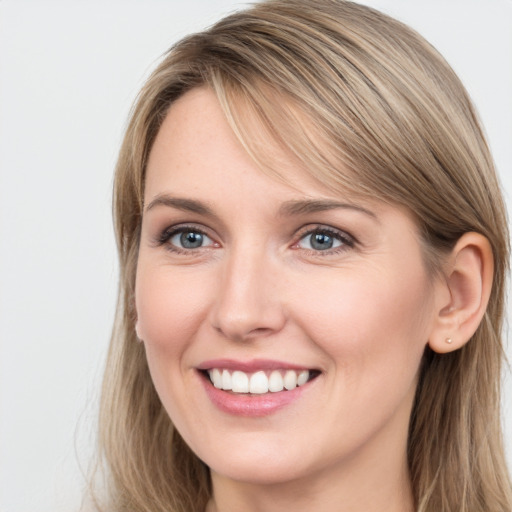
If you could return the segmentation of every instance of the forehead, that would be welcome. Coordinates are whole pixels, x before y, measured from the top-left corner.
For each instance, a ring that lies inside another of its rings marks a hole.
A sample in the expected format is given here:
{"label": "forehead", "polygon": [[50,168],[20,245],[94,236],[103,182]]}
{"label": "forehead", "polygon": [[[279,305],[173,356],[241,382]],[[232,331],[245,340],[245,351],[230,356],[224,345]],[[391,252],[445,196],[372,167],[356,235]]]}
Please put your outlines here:
{"label": "forehead", "polygon": [[[196,193],[219,190],[222,178],[229,174],[232,185],[257,169],[257,165],[240,142],[227,121],[224,113],[214,93],[205,86],[188,92],[172,104],[154,142],[148,161],[145,189],[145,197],[146,201],[161,191],[162,187],[177,189],[185,187]],[[265,150],[278,164],[289,180],[301,174],[303,179],[307,177],[306,173],[299,173],[298,168],[269,138]]]}
{"label": "forehead", "polygon": [[408,212],[377,200],[357,197],[349,192],[336,191],[317,180],[301,166],[299,161],[288,154],[270,139],[265,149],[267,158],[273,158],[273,165],[278,167],[279,174],[270,175],[260,168],[234,133],[213,91],[207,88],[197,88],[187,93],[172,105],[160,129],[150,154],[147,170],[144,202],[146,207],[157,202],[171,204],[168,198],[193,199],[206,206],[228,215],[234,211],[241,212],[249,204],[258,206],[262,213],[277,214],[301,214],[328,210],[336,205],[349,206],[354,211],[371,212],[375,218],[386,216],[385,212],[391,208],[413,220]]}
{"label": "forehead", "polygon": [[[151,178],[167,173],[177,179],[195,169],[202,170],[206,164],[211,171],[220,165],[228,156],[242,161],[245,157],[243,150],[228,125],[213,92],[205,88],[197,88],[187,93],[172,104],[160,128],[150,153],[148,164],[148,180],[151,185]],[[187,173],[181,173],[182,169],[186,169]]]}
{"label": "forehead", "polygon": [[195,192],[199,192],[206,183],[208,190],[218,189],[222,177],[229,173],[232,184],[245,178],[249,172],[256,180],[256,171],[271,178],[267,183],[272,183],[275,188],[290,189],[302,194],[316,193],[338,198],[345,195],[342,191],[335,191],[324,184],[313,175],[298,158],[284,148],[253,118],[252,127],[253,131],[249,147],[244,143],[240,134],[236,134],[214,92],[205,86],[189,91],[172,104],[160,128],[151,150],[147,167],[145,187],[145,203],[160,192],[161,187],[179,188],[183,186],[191,187]]}

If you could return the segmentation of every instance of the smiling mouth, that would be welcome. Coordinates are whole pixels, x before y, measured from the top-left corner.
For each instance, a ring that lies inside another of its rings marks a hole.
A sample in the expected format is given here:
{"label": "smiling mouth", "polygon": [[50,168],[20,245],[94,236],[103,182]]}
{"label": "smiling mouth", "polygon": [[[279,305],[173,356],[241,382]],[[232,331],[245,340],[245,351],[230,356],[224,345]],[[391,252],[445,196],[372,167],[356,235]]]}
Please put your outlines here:
{"label": "smiling mouth", "polygon": [[223,368],[214,368],[203,371],[215,388],[237,394],[251,394],[260,395],[268,393],[275,393],[285,391],[290,391],[298,387],[303,386],[318,376],[320,372],[316,370],[309,370],[277,369],[270,371],[261,370],[251,373],[238,370],[233,371]]}

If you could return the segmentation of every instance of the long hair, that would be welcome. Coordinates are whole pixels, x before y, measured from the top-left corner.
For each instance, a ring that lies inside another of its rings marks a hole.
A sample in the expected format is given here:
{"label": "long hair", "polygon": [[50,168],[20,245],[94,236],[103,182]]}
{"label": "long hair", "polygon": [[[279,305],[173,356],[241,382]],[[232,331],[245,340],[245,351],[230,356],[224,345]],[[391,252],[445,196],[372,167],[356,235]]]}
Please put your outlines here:
{"label": "long hair", "polygon": [[279,168],[265,155],[265,140],[273,140],[295,156],[314,177],[335,191],[348,192],[406,207],[414,215],[420,231],[426,265],[432,273],[440,272],[439,261],[465,232],[474,231],[485,235],[492,246],[495,270],[491,297],[483,320],[471,340],[462,349],[443,355],[425,349],[409,430],[408,461],[416,509],[420,512],[511,512],[512,491],[504,457],[499,410],[505,282],[509,247],[505,211],[493,163],[472,103],[456,75],[436,50],[410,28],[372,9],[345,0],[270,0],[225,18],[207,30],[184,39],[171,49],[143,87],[134,107],[118,159],[114,188],[114,214],[121,275],[117,313],[103,386],[100,419],[100,442],[111,500],[107,506],[108,511],[153,512],[202,511],[211,493],[208,468],[194,455],[174,429],[151,382],[143,348],[135,336],[134,286],[142,213],[146,164],[154,140],[171,103],[196,86],[208,86],[214,91],[236,136],[263,171],[279,175]]}

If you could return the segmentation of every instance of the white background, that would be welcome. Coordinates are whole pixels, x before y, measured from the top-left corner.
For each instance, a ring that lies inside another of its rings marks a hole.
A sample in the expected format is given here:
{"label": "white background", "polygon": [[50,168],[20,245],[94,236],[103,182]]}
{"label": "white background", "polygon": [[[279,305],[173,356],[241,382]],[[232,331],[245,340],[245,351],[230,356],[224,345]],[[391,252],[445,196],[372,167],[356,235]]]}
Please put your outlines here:
{"label": "white background", "polygon": [[[208,25],[243,3],[227,0],[109,0],[76,0],[58,1],[0,0],[0,512],[53,512],[77,510],[84,481],[79,465],[86,467],[93,444],[99,382],[113,318],[117,279],[117,268],[110,213],[112,173],[129,108],[141,84],[164,51],[178,38]],[[512,185],[512,0],[370,0],[366,2],[412,25],[438,47],[461,76],[480,111],[510,204]],[[512,463],[512,380],[508,374],[504,400],[508,454]]]}

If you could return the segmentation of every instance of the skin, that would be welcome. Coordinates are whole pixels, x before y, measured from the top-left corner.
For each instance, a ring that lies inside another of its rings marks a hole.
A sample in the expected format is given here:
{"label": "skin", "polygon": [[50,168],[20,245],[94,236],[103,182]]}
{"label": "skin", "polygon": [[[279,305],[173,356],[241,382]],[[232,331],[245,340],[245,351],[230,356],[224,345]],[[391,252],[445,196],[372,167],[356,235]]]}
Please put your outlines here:
{"label": "skin", "polygon": [[[145,203],[136,284],[137,334],[145,343],[148,363],[157,392],[177,429],[196,454],[211,468],[214,493],[208,511],[272,511],[285,509],[335,511],[413,511],[406,459],[407,430],[422,354],[437,323],[440,284],[425,270],[416,225],[407,211],[376,201],[363,201],[334,194],[300,170],[292,159],[274,147],[286,184],[262,172],[245,152],[231,130],[212,91],[202,88],[189,92],[173,104],[159,132],[151,152],[146,176]],[[283,361],[322,372],[304,387],[299,398],[276,412],[262,417],[243,417],[220,411],[207,396],[203,377],[196,369],[202,362],[219,357],[248,362],[259,358]],[[318,211],[282,211],[291,201],[333,200],[347,205]],[[180,235],[169,236],[169,228],[186,226],[188,231],[205,233],[203,246],[192,249],[180,248]],[[328,250],[313,249],[310,231],[328,229],[337,246]],[[170,197],[196,201],[210,209],[208,214],[171,204]]]}

